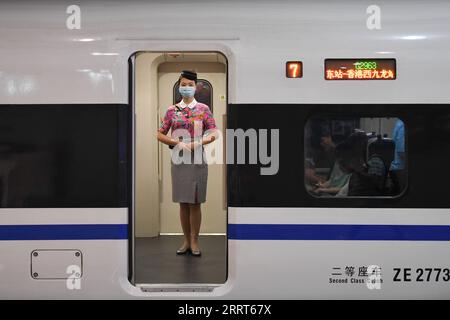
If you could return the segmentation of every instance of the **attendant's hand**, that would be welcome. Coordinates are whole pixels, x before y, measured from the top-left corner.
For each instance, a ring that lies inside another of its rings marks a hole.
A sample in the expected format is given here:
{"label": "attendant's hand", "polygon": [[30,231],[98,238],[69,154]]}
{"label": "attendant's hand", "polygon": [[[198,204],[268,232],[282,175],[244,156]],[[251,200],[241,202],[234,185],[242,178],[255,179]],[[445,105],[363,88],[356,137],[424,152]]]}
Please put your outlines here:
{"label": "attendant's hand", "polygon": [[190,150],[190,151],[194,151],[194,150],[202,145],[200,142],[195,142],[197,141],[193,142],[192,142],[188,144],[188,146]]}
{"label": "attendant's hand", "polygon": [[181,142],[179,142],[175,145],[182,150],[186,151],[191,152],[190,144],[186,144],[186,143],[179,141]]}

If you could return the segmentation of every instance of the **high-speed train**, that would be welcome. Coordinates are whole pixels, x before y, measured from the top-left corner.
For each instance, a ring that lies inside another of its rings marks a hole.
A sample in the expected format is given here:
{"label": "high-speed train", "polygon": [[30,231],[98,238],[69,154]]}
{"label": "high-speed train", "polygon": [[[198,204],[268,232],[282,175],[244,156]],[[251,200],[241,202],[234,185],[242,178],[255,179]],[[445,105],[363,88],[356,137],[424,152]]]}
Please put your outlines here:
{"label": "high-speed train", "polygon": [[[347,299],[450,298],[450,4],[446,1],[169,1],[0,1],[0,299],[62,298],[67,299]],[[176,241],[166,254],[150,254],[151,239],[170,239],[180,234],[176,207],[170,200],[169,150],[157,142],[155,133],[167,107],[176,102],[176,80],[182,69],[196,70],[207,93],[208,102],[222,133],[224,165],[210,165],[207,201],[203,207],[203,257],[176,257]],[[183,261],[182,270],[157,278],[167,267],[153,268],[152,263],[165,259]],[[228,156],[236,150],[237,132],[244,132],[244,162]],[[202,275],[221,270],[218,278],[192,278],[195,268]],[[365,143],[349,145],[352,136],[359,136]],[[218,241],[220,250],[206,249]],[[221,251],[220,261],[210,258]],[[365,185],[376,180],[377,188]],[[257,149],[255,158],[247,154]]]}

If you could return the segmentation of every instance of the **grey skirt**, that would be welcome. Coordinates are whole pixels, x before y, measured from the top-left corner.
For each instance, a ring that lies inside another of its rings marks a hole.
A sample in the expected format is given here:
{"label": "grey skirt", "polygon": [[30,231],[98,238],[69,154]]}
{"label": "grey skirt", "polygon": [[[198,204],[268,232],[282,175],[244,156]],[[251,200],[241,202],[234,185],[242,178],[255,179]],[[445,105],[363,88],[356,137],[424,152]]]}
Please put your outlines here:
{"label": "grey skirt", "polygon": [[184,163],[176,164],[171,160],[172,193],[172,201],[182,203],[202,203],[206,201],[207,182],[208,174],[208,166],[204,159],[204,151],[202,146],[202,152],[201,163],[194,163],[194,153],[191,153],[191,163]]}

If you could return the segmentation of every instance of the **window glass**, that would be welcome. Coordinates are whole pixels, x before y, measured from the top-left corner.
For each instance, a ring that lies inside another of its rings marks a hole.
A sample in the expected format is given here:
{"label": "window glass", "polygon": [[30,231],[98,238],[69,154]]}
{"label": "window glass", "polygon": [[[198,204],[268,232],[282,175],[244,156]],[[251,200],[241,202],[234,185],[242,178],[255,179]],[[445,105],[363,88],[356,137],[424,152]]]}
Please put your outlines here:
{"label": "window glass", "polygon": [[11,208],[74,207],[80,208],[101,207],[127,207],[127,154],[128,150],[127,137],[128,105],[80,105],[2,105],[0,109],[0,208]]}
{"label": "window glass", "polygon": [[305,157],[304,161],[305,169],[305,186],[309,193],[317,197],[393,197],[402,193],[406,186],[406,161],[405,124],[400,118],[372,118],[350,117],[345,118],[324,116],[310,118],[307,122],[305,128]]}

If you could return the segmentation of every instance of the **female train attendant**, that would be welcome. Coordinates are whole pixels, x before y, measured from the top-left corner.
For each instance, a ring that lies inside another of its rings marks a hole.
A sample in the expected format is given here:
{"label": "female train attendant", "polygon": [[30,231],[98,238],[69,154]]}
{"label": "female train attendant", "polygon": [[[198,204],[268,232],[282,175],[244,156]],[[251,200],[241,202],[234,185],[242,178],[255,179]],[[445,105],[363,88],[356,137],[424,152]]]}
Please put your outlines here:
{"label": "female train attendant", "polygon": [[[200,256],[201,252],[199,247],[198,238],[201,222],[201,203],[205,202],[206,198],[208,168],[204,158],[203,145],[210,143],[215,140],[216,124],[209,107],[202,103],[197,102],[194,97],[198,75],[194,72],[184,70],[179,77],[179,91],[183,99],[177,104],[169,106],[158,130],[157,139],[179,152],[184,161],[178,161],[174,162],[173,154],[171,159],[172,191],[172,201],[180,203],[180,216],[181,224],[184,235],[184,244],[177,250],[177,254],[184,254],[189,252],[194,256]],[[193,156],[198,154],[202,155],[200,161]],[[179,136],[182,132],[182,140],[173,138]],[[166,135],[171,128],[171,137]],[[204,135],[206,129],[210,135]],[[191,161],[185,161],[189,157]]]}

